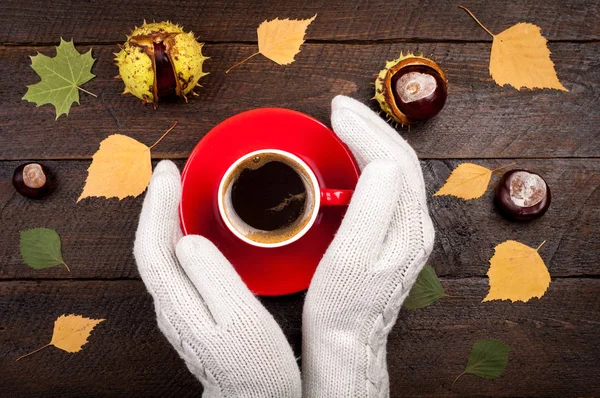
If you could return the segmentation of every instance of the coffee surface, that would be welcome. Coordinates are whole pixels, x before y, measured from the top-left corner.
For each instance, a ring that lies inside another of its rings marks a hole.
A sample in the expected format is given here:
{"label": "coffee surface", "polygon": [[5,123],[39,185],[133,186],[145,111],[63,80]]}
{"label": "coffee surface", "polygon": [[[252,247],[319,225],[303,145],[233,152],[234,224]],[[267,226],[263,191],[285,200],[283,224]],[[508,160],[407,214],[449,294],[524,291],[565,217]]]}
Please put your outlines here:
{"label": "coffee surface", "polygon": [[244,222],[257,229],[265,231],[274,231],[291,225],[304,211],[306,200],[306,189],[302,179],[292,167],[280,161],[271,161],[256,169],[245,168],[233,184],[231,194],[232,205],[235,211]]}

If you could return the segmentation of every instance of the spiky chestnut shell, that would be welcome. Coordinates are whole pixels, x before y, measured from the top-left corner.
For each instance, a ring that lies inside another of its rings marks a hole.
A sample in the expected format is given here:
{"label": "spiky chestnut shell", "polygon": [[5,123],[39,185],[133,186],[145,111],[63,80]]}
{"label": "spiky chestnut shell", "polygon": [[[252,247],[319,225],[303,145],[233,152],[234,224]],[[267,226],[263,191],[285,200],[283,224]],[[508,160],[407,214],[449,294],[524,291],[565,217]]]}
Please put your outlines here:
{"label": "spiky chestnut shell", "polygon": [[198,84],[199,79],[208,74],[202,70],[203,62],[208,58],[203,56],[202,51],[203,43],[199,43],[191,32],[184,32],[181,26],[168,22],[148,23],[144,22],[141,27],[135,28],[121,47],[121,51],[116,54],[115,62],[119,69],[119,77],[123,80],[125,87],[123,94],[130,93],[143,100],[143,103],[152,103],[156,108],[160,96],[174,94],[187,100],[187,96]]}
{"label": "spiky chestnut shell", "polygon": [[[405,56],[402,52],[399,58],[386,62],[385,68],[378,73],[375,83],[375,98],[379,103],[381,109],[387,114],[390,119],[403,126],[418,121],[425,120],[434,116],[442,109],[445,103],[447,94],[447,78],[442,69],[433,61],[425,57],[408,52]],[[397,90],[405,90],[401,93]]]}

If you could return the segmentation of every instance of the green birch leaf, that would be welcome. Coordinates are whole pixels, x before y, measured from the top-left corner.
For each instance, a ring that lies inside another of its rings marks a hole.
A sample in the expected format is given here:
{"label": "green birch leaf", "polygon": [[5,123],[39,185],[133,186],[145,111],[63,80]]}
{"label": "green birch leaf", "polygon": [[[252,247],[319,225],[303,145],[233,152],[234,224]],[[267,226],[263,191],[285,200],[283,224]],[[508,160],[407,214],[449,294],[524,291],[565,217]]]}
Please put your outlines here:
{"label": "green birch leaf", "polygon": [[56,50],[57,55],[53,58],[39,53],[35,56],[31,56],[31,66],[41,79],[38,83],[28,86],[28,91],[21,99],[36,103],[37,107],[47,104],[54,105],[56,112],[56,119],[63,114],[68,115],[71,105],[75,102],[79,104],[79,90],[97,96],[79,87],[96,76],[91,73],[91,68],[95,60],[91,54],[91,48],[86,54],[80,54],[75,48],[72,40],[67,42],[62,39]]}
{"label": "green birch leaf", "polygon": [[419,275],[408,296],[404,302],[404,307],[410,310],[422,308],[429,306],[442,297],[446,296],[445,292],[432,266],[425,266]]}
{"label": "green birch leaf", "polygon": [[61,243],[59,235],[54,230],[46,228],[34,228],[20,232],[20,247],[21,255],[25,264],[35,269],[43,269],[59,265],[63,265],[70,271],[69,267],[67,266],[62,257],[61,250]]}
{"label": "green birch leaf", "polygon": [[471,350],[465,371],[456,378],[452,385],[464,374],[472,374],[482,378],[490,379],[494,379],[500,376],[507,366],[510,347],[497,339],[485,339],[476,341]]}

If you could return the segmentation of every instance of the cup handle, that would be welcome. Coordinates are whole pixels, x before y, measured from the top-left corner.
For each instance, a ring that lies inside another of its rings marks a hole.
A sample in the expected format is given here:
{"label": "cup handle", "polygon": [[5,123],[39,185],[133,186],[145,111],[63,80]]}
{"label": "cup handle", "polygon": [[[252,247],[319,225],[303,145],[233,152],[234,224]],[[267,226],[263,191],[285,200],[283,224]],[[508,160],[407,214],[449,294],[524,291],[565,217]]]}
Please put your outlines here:
{"label": "cup handle", "polygon": [[354,191],[352,190],[335,189],[321,188],[320,191],[321,201],[321,205],[328,206],[334,206],[336,205],[341,206],[349,204]]}

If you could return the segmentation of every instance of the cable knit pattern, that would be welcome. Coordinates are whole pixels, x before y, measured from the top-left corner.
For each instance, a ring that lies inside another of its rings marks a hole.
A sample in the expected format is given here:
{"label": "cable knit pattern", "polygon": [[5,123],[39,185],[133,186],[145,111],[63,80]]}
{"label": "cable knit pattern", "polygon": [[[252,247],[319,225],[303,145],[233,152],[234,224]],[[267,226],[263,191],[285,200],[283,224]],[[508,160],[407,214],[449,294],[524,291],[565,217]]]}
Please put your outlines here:
{"label": "cable knit pattern", "polygon": [[386,361],[387,335],[396,321],[400,308],[432,250],[434,238],[434,230],[428,213],[423,175],[415,152],[400,135],[366,106],[348,97],[338,96],[332,102],[332,124],[335,132],[350,148],[363,172],[341,227],[317,269],[308,292],[303,313],[303,396],[308,397],[335,398],[339,397],[368,398],[389,396],[389,384]]}
{"label": "cable knit pattern", "polygon": [[181,194],[180,176],[177,167],[171,161],[162,161],[157,165],[145,198],[135,241],[134,252],[140,275],[154,300],[158,326],[185,362],[189,369],[204,386],[204,397],[250,397],[297,398],[301,396],[300,373],[290,346],[275,320],[248,289],[231,265],[212,243],[200,236],[182,236],[179,224],[178,210]]}

